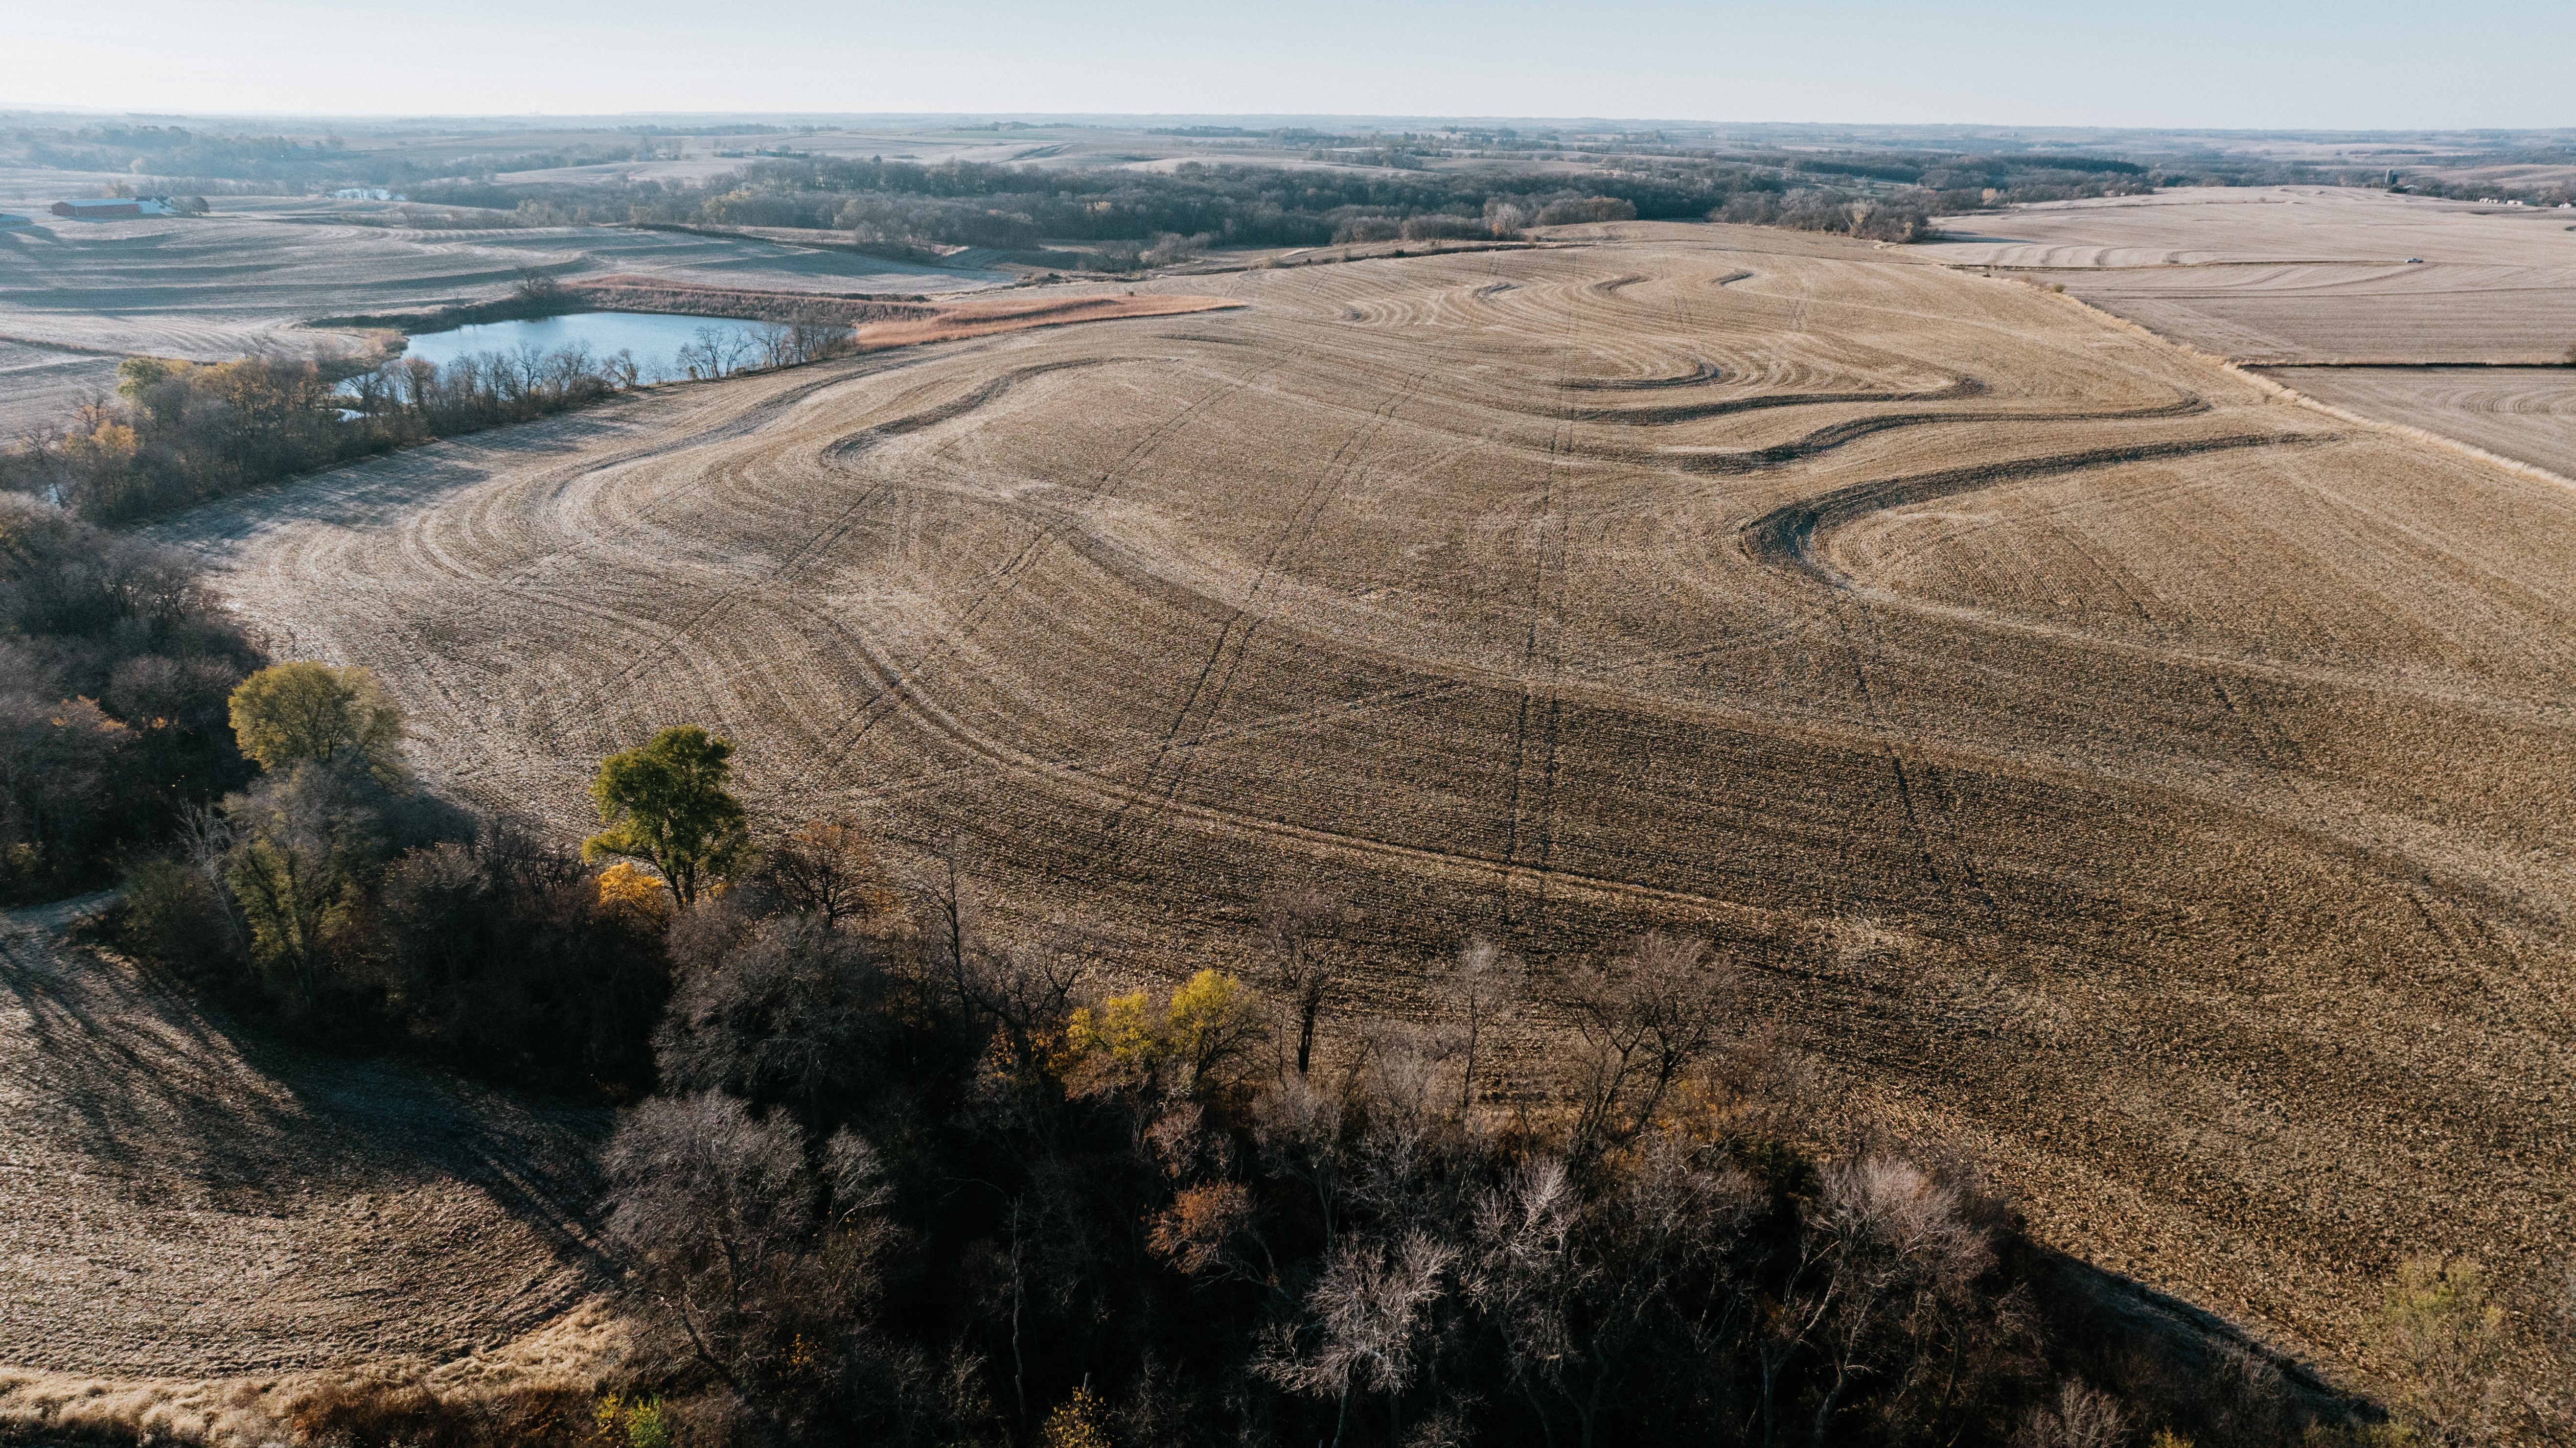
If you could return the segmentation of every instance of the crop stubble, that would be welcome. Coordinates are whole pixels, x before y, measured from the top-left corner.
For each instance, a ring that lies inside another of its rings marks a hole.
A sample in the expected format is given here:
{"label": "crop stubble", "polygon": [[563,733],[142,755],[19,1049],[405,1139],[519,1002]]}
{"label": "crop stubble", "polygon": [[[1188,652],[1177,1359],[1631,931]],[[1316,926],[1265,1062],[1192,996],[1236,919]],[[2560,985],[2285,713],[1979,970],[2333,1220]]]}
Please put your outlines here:
{"label": "crop stubble", "polygon": [[429,770],[572,835],[595,759],[669,723],[706,722],[740,742],[743,788],[764,813],[856,808],[899,841],[960,840],[1004,930],[1095,930],[1132,969],[1164,975],[1248,955],[1249,899],[1275,877],[1327,881],[1364,910],[1361,1012],[1416,1010],[1422,963],[1477,929],[1553,957],[1655,922],[1702,930],[1757,966],[1757,1012],[1897,1120],[1958,1131],[1996,1163],[2049,1240],[2321,1353],[2345,1355],[2393,1254],[2446,1247],[2531,1266],[2568,1248],[2570,675],[2568,492],[2268,399],[2241,379],[2006,284],[1778,233],[1625,224],[1586,247],[1188,277],[1248,310],[1021,335],[638,397],[596,413],[436,447],[206,510],[163,531],[209,550],[236,604],[297,654],[377,667],[406,702]]}
{"label": "crop stubble", "polygon": [[114,353],[146,353],[211,362],[264,352],[290,356],[356,346],[352,335],[306,329],[301,323],[316,317],[413,312],[460,300],[491,300],[506,294],[528,268],[568,282],[647,270],[678,283],[788,291],[941,293],[984,289],[1007,279],[996,273],[917,266],[849,253],[793,247],[742,237],[618,227],[545,227],[443,230],[345,223],[328,202],[226,197],[215,216],[147,218],[98,223],[45,220],[32,227],[0,231],[0,340]]}
{"label": "crop stubble", "polygon": [[2565,475],[2576,472],[2575,375],[2565,364],[2576,348],[2576,211],[2495,206],[2343,188],[2180,189],[2149,196],[2048,204],[1990,216],[1946,218],[1939,239],[1911,251],[1954,266],[1991,266],[2036,284],[2051,285],[2155,332],[2237,362],[2271,368],[2274,379],[2332,405],[2446,436]]}
{"label": "crop stubble", "polygon": [[[52,939],[78,907],[0,913],[0,1367],[114,1380],[253,1377],[362,1362],[462,1363],[553,1322],[606,1284],[589,1216],[597,1185],[590,1161],[608,1115],[465,1085],[401,1063],[337,1061],[259,1044],[129,967]],[[5,1417],[16,1374],[0,1374],[0,1417]]]}

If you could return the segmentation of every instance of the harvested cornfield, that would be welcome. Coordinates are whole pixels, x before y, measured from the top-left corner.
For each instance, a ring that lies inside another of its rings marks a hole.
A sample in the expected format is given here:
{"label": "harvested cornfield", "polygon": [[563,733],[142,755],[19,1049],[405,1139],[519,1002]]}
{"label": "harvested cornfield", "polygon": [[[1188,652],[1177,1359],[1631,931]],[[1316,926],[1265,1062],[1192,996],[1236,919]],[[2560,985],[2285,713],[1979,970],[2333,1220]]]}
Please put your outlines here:
{"label": "harvested cornfield", "polygon": [[2576,367],[2319,367],[2267,369],[2264,376],[2325,403],[2375,418],[2419,428],[2576,478]]}
{"label": "harvested cornfield", "polygon": [[2162,334],[2234,360],[2280,365],[2374,363],[2559,363],[2576,343],[2576,211],[2492,206],[2341,188],[2185,189],[2151,196],[2024,207],[1994,215],[1945,219],[1943,241],[1911,250],[1952,265],[1990,266],[2073,294]]}
{"label": "harvested cornfield", "polygon": [[118,355],[31,344],[0,337],[0,438],[13,439],[50,426],[61,426],[84,403],[113,396],[117,381]]}
{"label": "harvested cornfield", "polygon": [[1131,974],[1244,961],[1255,894],[1283,877],[1322,883],[1362,911],[1360,976],[1338,1022],[1416,1009],[1421,968],[1471,930],[1505,936],[1549,968],[1650,923],[1702,932],[1755,971],[1755,1024],[1813,1053],[1825,1081],[1907,1129],[1950,1131],[1993,1162],[2050,1241],[2315,1353],[2366,1366],[2360,1330],[2397,1255],[2466,1250],[2522,1277],[2569,1252],[2572,799],[2576,492],[2281,401],[2243,377],[2036,292],[1863,246],[1745,229],[1618,224],[1583,245],[1269,269],[1171,282],[1243,309],[994,337],[626,397],[598,411],[444,444],[217,505],[159,530],[215,559],[231,598],[287,653],[375,667],[410,708],[424,771],[568,836],[586,827],[594,762],[670,723],[703,722],[737,739],[745,795],[773,818],[856,809],[906,858],[953,844],[996,934],[1078,930]]}
{"label": "harvested cornfield", "polygon": [[747,237],[598,226],[419,229],[397,225],[398,215],[375,204],[230,197],[209,217],[159,217],[98,223],[47,220],[0,234],[0,338],[111,353],[147,353],[213,362],[247,354],[351,350],[356,338],[302,327],[308,319],[422,312],[454,302],[488,302],[506,295],[528,269],[568,282],[645,270],[682,284],[788,291],[934,293],[983,289],[1009,280],[1000,274],[914,265],[849,252],[785,246]]}
{"label": "harvested cornfield", "polygon": [[[74,905],[0,913],[0,1431],[54,1378],[177,1386],[371,1362],[464,1372],[551,1327],[614,1281],[589,1215],[598,1189],[591,1161],[609,1113],[467,1085],[403,1063],[338,1059],[261,1042],[128,963],[59,940],[81,910]],[[101,1416],[134,1427],[150,1404]]]}

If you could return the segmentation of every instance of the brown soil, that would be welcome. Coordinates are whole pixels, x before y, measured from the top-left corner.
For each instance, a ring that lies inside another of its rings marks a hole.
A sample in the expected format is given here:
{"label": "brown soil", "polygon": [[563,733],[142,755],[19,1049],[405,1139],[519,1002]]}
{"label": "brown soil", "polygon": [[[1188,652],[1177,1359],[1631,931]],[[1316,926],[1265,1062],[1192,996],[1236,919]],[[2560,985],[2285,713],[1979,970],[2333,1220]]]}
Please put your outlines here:
{"label": "brown soil", "polygon": [[621,310],[780,321],[808,318],[855,326],[861,350],[952,340],[1077,322],[1172,315],[1244,306],[1241,300],[1154,292],[1125,294],[1051,289],[1039,295],[1018,294],[958,302],[897,301],[870,295],[825,295],[704,286],[639,275],[616,275],[570,289],[584,301]]}
{"label": "brown soil", "polygon": [[2377,418],[2429,431],[2576,478],[2576,365],[2550,367],[2506,367],[2276,368],[2264,373],[2278,383],[2326,403]]}
{"label": "brown soil", "polygon": [[343,1060],[264,1045],[119,959],[65,943],[60,933],[88,902],[0,914],[0,1366],[35,1372],[0,1376],[0,1411],[17,1406],[8,1390],[50,1374],[178,1381],[250,1376],[361,1362],[465,1365],[557,1320],[608,1281],[592,1237],[592,1153],[608,1114],[479,1088],[393,1062]]}
{"label": "brown soil", "polygon": [[772,814],[858,808],[897,844],[962,837],[999,929],[1093,929],[1128,971],[1165,975],[1248,956],[1251,900],[1275,878],[1323,880],[1366,912],[1365,965],[1349,1015],[1417,1009],[1424,965],[1472,929],[1502,933],[1548,962],[1653,922],[1708,933],[1757,971],[1760,1014],[1840,1088],[1910,1128],[1953,1132],[1997,1164],[2049,1242],[2348,1366],[2400,1253],[2469,1251],[2526,1280],[2569,1255],[2576,1018],[2567,911],[2576,894],[2574,491],[2281,402],[2248,379],[2037,293],[1850,243],[1732,229],[1621,224],[1584,246],[1192,277],[1250,309],[916,349],[624,400],[600,412],[433,447],[219,505],[159,530],[208,552],[236,604],[291,654],[374,666],[410,708],[423,765],[457,789],[580,831],[595,760],[669,723],[705,722],[739,741],[744,792]]}

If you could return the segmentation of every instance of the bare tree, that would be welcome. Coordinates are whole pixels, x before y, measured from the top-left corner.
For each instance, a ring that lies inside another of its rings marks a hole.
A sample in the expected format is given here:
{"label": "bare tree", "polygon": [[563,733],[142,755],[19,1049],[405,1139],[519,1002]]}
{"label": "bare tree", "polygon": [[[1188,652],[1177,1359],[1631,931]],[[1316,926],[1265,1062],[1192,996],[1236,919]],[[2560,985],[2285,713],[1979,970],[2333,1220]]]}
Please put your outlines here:
{"label": "bare tree", "polygon": [[790,323],[790,353],[798,362],[808,362],[838,355],[851,349],[855,339],[853,329],[846,324],[811,311],[804,311],[797,314]]}
{"label": "bare tree", "polygon": [[1317,889],[1300,885],[1276,885],[1266,892],[1261,903],[1261,931],[1268,958],[1268,984],[1296,1017],[1296,1070],[1301,1076],[1309,1071],[1317,1024],[1329,998],[1338,971],[1335,946],[1345,915],[1339,901]]}
{"label": "bare tree", "polygon": [[1457,1250],[1416,1229],[1394,1237],[1345,1240],[1332,1254],[1325,1271],[1307,1296],[1303,1320],[1274,1329],[1256,1366],[1262,1374],[1292,1390],[1340,1400],[1333,1443],[1338,1447],[1347,1431],[1352,1392],[1385,1392],[1389,1399],[1390,1443],[1401,1442],[1401,1401],[1420,1367],[1422,1340],[1432,1309],[1447,1290],[1446,1276]]}
{"label": "bare tree", "polygon": [[1798,1259],[1760,1345],[1763,1442],[1776,1442],[1783,1406],[1780,1383],[1789,1362],[1803,1351],[1819,1358],[1829,1374],[1812,1423],[1810,1442],[1820,1448],[1831,1436],[1836,1416],[1866,1382],[1883,1378],[1907,1379],[1909,1367],[1927,1358],[1927,1339],[1939,1341],[1954,1361],[1962,1355],[1976,1280],[1993,1266],[1997,1214],[1965,1185],[1890,1154],[1871,1152],[1825,1166],[1816,1196],[1803,1208]]}
{"label": "bare tree", "polygon": [[2061,1384],[2055,1403],[2031,1408],[2013,1442],[2014,1448],[2121,1448],[2132,1440],[2132,1423],[2116,1398],[2071,1379]]}
{"label": "bare tree", "polygon": [[882,1008],[887,979],[864,942],[852,934],[832,932],[815,916],[775,916],[755,922],[711,967],[682,969],[654,1043],[666,1089],[681,1092],[721,1088],[758,1101],[792,1101],[810,1118],[820,1117],[826,1097],[852,1088],[854,1079],[880,1062],[876,1046],[895,1029]]}
{"label": "bare tree", "polygon": [[1526,970],[1519,958],[1480,936],[1471,938],[1458,952],[1449,971],[1436,982],[1435,991],[1444,1012],[1456,1034],[1460,1053],[1459,1108],[1462,1115],[1472,1108],[1475,1098],[1475,1071],[1480,1050],[1490,1052],[1493,1037],[1517,1015],[1526,986]]}
{"label": "bare tree", "polygon": [[813,1232],[809,1206],[813,1193],[801,1130],[782,1113],[759,1121],[736,1099],[708,1091],[688,1098],[651,1098],[626,1118],[603,1157],[615,1201],[609,1233],[636,1253],[645,1289],[681,1330],[699,1363],[737,1387],[765,1317],[774,1311],[782,1272]]}
{"label": "bare tree", "polygon": [[934,851],[929,868],[915,878],[912,888],[916,912],[922,921],[922,932],[934,964],[948,971],[962,1001],[968,997],[966,978],[974,936],[972,909],[963,862],[964,837],[952,836]]}
{"label": "bare tree", "polygon": [[1566,1091],[1576,1115],[1572,1136],[1575,1158],[1584,1160],[1606,1146],[1632,1140],[1649,1126],[1680,1075],[1711,1052],[1733,1007],[1739,982],[1734,970],[1711,960],[1702,943],[1649,932],[1604,966],[1579,968],[1569,979],[1566,994],[1578,1041],[1562,1072]]}
{"label": "bare tree", "polygon": [[1600,1440],[1605,1418],[1628,1405],[1623,1391],[1640,1355],[1660,1341],[1720,1342],[1732,1338],[1752,1304],[1727,1274],[1728,1262],[1764,1204],[1762,1188],[1735,1170],[1700,1164],[1686,1145],[1657,1135],[1648,1139],[1614,1189],[1587,1199],[1565,1159],[1549,1157],[1526,1163],[1474,1205],[1474,1257],[1465,1277],[1468,1295],[1504,1334],[1508,1372],[1551,1443],[1557,1412],[1571,1414],[1584,1448]]}
{"label": "bare tree", "polygon": [[513,288],[513,300],[532,308],[553,308],[561,305],[566,291],[552,272],[538,266],[522,266],[516,269],[517,279]]}
{"label": "bare tree", "polygon": [[793,911],[820,916],[828,928],[879,914],[892,907],[893,899],[869,846],[867,834],[854,816],[846,812],[807,820],[763,851],[763,877]]}
{"label": "bare tree", "polygon": [[191,868],[203,878],[220,911],[225,927],[225,946],[232,951],[240,949],[245,938],[246,925],[224,879],[225,862],[234,837],[230,823],[218,808],[193,802],[182,802],[177,809],[176,836]]}
{"label": "bare tree", "polygon": [[1307,1187],[1315,1195],[1328,1253],[1334,1245],[1344,1177],[1349,1163],[1344,1131],[1345,1102],[1337,1095],[1301,1075],[1283,1077],[1274,1089],[1264,1092],[1256,1102],[1255,1136],[1267,1164],[1277,1172]]}

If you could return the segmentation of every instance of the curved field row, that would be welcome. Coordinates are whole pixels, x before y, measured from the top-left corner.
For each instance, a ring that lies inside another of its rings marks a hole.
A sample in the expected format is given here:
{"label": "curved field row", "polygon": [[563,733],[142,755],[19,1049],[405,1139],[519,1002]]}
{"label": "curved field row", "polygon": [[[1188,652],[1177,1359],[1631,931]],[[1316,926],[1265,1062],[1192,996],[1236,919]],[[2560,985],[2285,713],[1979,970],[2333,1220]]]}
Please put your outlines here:
{"label": "curved field row", "polygon": [[42,427],[62,424],[79,405],[114,394],[119,357],[36,345],[0,337],[0,438],[15,439]]}
{"label": "curved field row", "polygon": [[639,271],[715,287],[785,290],[955,292],[985,289],[1007,279],[999,274],[924,267],[847,253],[793,248],[745,238],[600,226],[444,231],[341,224],[332,203],[225,197],[217,215],[85,223],[52,220],[0,233],[0,334],[74,347],[219,360],[270,350],[293,355],[350,344],[346,337],[298,328],[308,318],[413,312],[450,301],[499,297],[531,266],[567,280]]}
{"label": "curved field row", "polygon": [[[595,759],[672,722],[708,722],[738,741],[745,793],[775,814],[856,807],[905,852],[961,838],[1000,928],[1093,930],[1126,972],[1164,975],[1248,955],[1250,902],[1269,880],[1298,875],[1346,892],[1368,917],[1357,1012],[1414,1009],[1423,965],[1472,929],[1503,933],[1550,962],[1653,922],[1706,931],[1760,969],[1760,1011],[1845,1090],[1907,1123],[1958,1132],[1999,1164],[2046,1233],[2068,1249],[2323,1352],[2347,1351],[2396,1251],[2563,1252],[2576,992],[2566,970],[2576,774],[2570,493],[2270,401],[2248,381],[2004,283],[1778,232],[1621,224],[1588,245],[1176,278],[1245,309],[989,339],[633,398],[600,413],[437,447],[220,506],[163,529],[219,561],[230,596],[294,653],[377,667],[407,702],[424,762],[464,791],[580,831]],[[1902,947],[1818,950],[1814,929],[1862,919]]]}
{"label": "curved field row", "polygon": [[2272,380],[2329,404],[2450,437],[2569,476],[2576,476],[2576,366],[2521,368],[2268,368]]}

